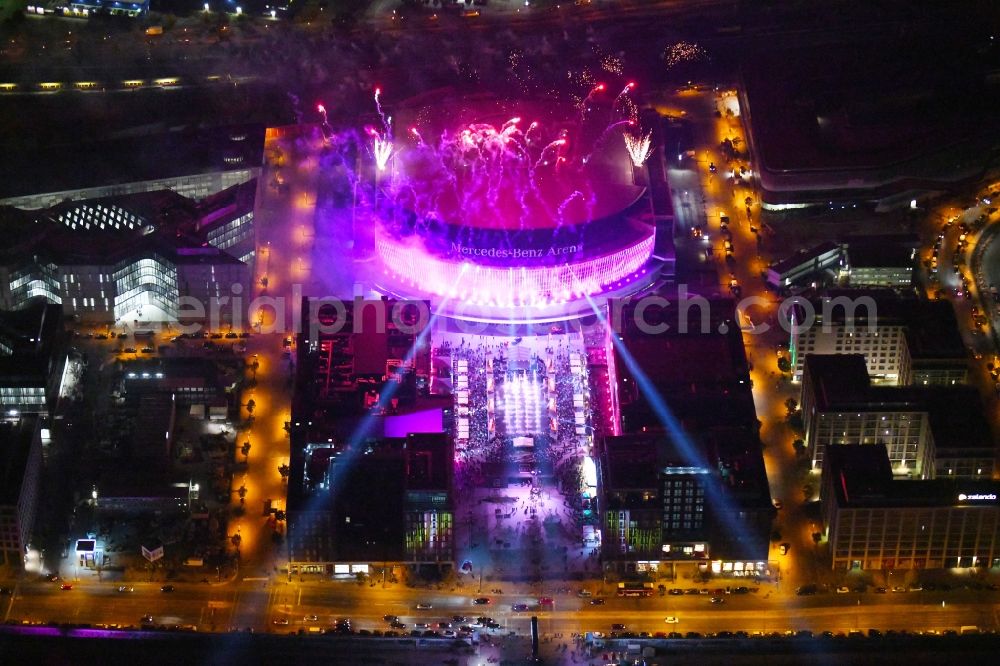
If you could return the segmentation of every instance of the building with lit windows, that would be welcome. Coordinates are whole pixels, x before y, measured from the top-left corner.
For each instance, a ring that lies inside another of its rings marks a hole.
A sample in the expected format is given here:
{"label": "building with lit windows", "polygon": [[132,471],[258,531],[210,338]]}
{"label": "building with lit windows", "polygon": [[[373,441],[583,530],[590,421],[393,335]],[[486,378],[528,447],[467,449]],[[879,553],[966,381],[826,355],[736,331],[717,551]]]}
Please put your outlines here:
{"label": "building with lit windows", "polygon": [[794,365],[792,372],[793,382],[802,382],[805,358],[811,354],[859,354],[864,356],[871,384],[894,386],[917,385],[951,385],[964,383],[968,376],[968,357],[951,303],[944,301],[926,301],[913,298],[902,298],[886,290],[869,291],[831,291],[825,296],[811,302],[815,319],[810,322],[804,314],[795,320],[803,329],[794,334]]}
{"label": "building with lit windows", "polygon": [[19,419],[14,421],[0,422],[0,564],[20,568],[23,564],[35,520],[42,460],[41,422],[34,419]]}
{"label": "building with lit windows", "polygon": [[829,542],[834,570],[873,569],[994,568],[1000,566],[1000,483],[992,480],[944,479],[914,481],[894,477],[891,463],[883,447],[853,445],[835,447],[828,451],[823,470],[822,512],[824,528]]}
{"label": "building with lit windows", "polygon": [[447,434],[437,433],[374,440],[330,451],[330,455],[311,457],[308,462],[310,474],[323,476],[323,487],[311,495],[308,505],[292,495],[289,504],[289,528],[290,564],[293,573],[354,574],[385,570],[390,577],[397,566],[418,569],[429,567],[439,574],[454,568],[454,515],[451,485],[453,448]]}
{"label": "building with lit windows", "polygon": [[21,310],[8,312],[0,311],[0,417],[17,417],[28,414],[47,415],[56,403],[66,367],[66,350],[61,306],[35,299]]}
{"label": "building with lit windows", "polygon": [[668,566],[675,575],[678,567],[740,575],[762,575],[767,569],[768,537],[774,513],[762,463],[755,462],[760,449],[736,431],[705,433],[693,439],[697,452],[686,452],[667,435],[640,434],[606,438],[600,446],[598,465],[602,538],[602,559],[607,570],[625,574],[654,573]]}
{"label": "building with lit windows", "polygon": [[[248,301],[253,273],[255,237],[253,219],[256,184],[253,180],[197,202],[168,191],[81,202],[66,202],[38,212],[0,207],[0,217],[9,233],[9,244],[0,251],[0,308],[17,310],[36,298],[62,305],[66,316],[97,322],[131,325],[139,321],[174,321],[183,316],[189,321],[208,318],[213,300],[244,294],[243,304]],[[221,321],[238,321],[233,309],[220,307]],[[183,308],[185,298],[201,305],[200,317],[197,308]]]}
{"label": "building with lit windows", "polygon": [[[651,329],[639,330],[634,302],[613,303],[608,312],[618,313],[616,325],[620,333],[616,345],[608,339],[606,353],[613,404],[611,429],[615,435],[598,442],[598,511],[601,521],[604,568],[628,575],[684,567],[727,574],[754,575],[768,571],[768,540],[775,512],[765,474],[761,442],[743,343],[731,300],[681,299],[672,294],[662,294],[670,304],[646,309],[640,314]],[[671,414],[664,414],[648,397],[654,389]],[[650,333],[664,323],[670,328]]]}
{"label": "building with lit windows", "polygon": [[[454,567],[454,511],[451,491],[453,443],[445,433],[444,410],[417,389],[428,384],[430,351],[412,330],[405,330],[395,322],[410,322],[408,310],[397,310],[395,300],[346,303],[342,312],[318,299],[303,299],[300,334],[297,339],[296,380],[290,424],[290,466],[287,514],[291,573],[351,575],[389,568],[426,566],[439,571]],[[378,397],[385,392],[393,397],[383,402]]]}
{"label": "building with lit windows", "polygon": [[841,271],[841,278],[853,288],[870,288],[911,289],[913,285],[919,239],[914,235],[878,235],[874,236],[854,236],[844,239],[845,261]]}
{"label": "building with lit windows", "polygon": [[449,437],[445,433],[433,434],[409,434],[402,448],[405,464],[404,529],[404,558],[407,563],[451,565],[455,558],[454,531],[455,527],[454,502],[452,487],[454,451]]}
{"label": "building with lit windows", "polygon": [[886,450],[894,475],[922,479],[946,476],[984,479],[992,477],[995,457],[993,438],[982,414],[982,406],[976,390],[965,386],[890,387],[871,385],[863,356],[859,354],[835,354],[831,355],[808,355],[805,360],[801,402],[806,447],[811,457],[813,469],[822,469],[826,455],[833,448],[845,445],[876,445]]}

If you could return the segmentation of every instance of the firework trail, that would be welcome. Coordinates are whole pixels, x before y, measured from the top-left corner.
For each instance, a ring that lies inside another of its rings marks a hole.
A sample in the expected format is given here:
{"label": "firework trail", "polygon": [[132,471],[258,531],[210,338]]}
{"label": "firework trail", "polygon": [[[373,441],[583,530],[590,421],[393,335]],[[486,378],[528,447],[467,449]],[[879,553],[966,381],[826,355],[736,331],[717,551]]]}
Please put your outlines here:
{"label": "firework trail", "polygon": [[374,93],[374,99],[376,106],[376,108],[381,120],[385,134],[389,135],[389,126],[380,101],[381,89],[376,86]]}
{"label": "firework trail", "polygon": [[616,97],[612,106],[613,109],[617,108],[622,99],[626,97],[636,86],[635,82],[629,82]]}
{"label": "firework trail", "polygon": [[532,168],[532,172],[538,169],[543,163],[545,156],[550,149],[557,148],[566,144],[567,140],[564,138],[559,138],[549,143],[541,152],[538,159]]}
{"label": "firework trail", "polygon": [[590,151],[582,160],[582,164],[587,164],[595,151],[599,148],[614,129],[623,126],[632,126],[636,123],[630,119],[626,119],[609,124],[593,144]]}
{"label": "firework trail", "polygon": [[591,89],[581,103],[581,106],[586,106],[587,103],[592,100],[594,95],[600,92],[603,92],[606,88],[605,84],[599,83]]}

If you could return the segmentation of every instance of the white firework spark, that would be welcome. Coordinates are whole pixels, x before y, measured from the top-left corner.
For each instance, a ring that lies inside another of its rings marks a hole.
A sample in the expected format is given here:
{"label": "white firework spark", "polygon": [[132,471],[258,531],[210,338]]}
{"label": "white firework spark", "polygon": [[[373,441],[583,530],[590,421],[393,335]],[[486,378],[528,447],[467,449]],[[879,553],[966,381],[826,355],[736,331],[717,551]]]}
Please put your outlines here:
{"label": "white firework spark", "polygon": [[648,132],[644,135],[635,136],[626,132],[624,135],[624,139],[627,150],[635,167],[642,166],[651,153],[651,132]]}
{"label": "white firework spark", "polygon": [[378,171],[384,171],[393,153],[393,144],[388,138],[375,134],[373,138],[372,150]]}

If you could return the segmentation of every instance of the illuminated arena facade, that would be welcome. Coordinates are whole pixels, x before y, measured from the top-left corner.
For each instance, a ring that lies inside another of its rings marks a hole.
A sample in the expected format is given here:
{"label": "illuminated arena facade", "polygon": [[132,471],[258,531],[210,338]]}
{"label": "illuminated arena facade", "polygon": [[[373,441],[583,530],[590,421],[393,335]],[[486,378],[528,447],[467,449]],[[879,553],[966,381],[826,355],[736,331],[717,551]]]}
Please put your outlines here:
{"label": "illuminated arena facade", "polygon": [[[634,292],[656,277],[656,230],[650,219],[643,167],[635,167],[621,137],[635,126],[610,104],[592,109],[538,102],[507,102],[489,98],[432,101],[426,98],[400,107],[394,120],[383,117],[383,131],[366,128],[374,143],[377,195],[371,241],[378,270],[375,282],[380,291],[397,297],[434,299],[449,316],[486,321],[556,321],[590,310],[594,299]],[[409,128],[403,137],[392,137],[392,126]]]}

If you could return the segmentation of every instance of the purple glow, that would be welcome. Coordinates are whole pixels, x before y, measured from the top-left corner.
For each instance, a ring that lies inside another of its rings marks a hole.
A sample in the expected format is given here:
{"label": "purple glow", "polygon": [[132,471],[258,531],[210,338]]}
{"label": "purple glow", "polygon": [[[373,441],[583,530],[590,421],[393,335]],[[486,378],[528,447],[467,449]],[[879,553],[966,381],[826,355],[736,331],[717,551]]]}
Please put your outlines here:
{"label": "purple glow", "polygon": [[443,417],[441,408],[437,408],[412,413],[384,417],[384,436],[391,438],[403,438],[412,433],[443,433]]}

